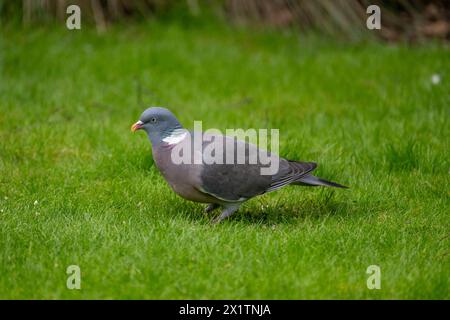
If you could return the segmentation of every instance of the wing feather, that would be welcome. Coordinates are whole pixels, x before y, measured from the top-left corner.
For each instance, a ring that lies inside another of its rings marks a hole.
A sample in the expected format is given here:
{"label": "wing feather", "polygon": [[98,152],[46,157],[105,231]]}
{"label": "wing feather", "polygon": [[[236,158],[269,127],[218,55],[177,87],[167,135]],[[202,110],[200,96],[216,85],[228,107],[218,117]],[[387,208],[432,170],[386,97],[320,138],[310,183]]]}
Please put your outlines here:
{"label": "wing feather", "polygon": [[[260,154],[264,152],[267,157],[267,151],[262,150],[254,145],[228,137],[221,136],[224,141],[224,146],[226,146],[226,139],[234,139],[234,151],[233,159],[236,159],[237,144],[245,144],[246,155],[245,160],[245,164],[225,164],[225,160],[226,153],[231,151],[227,150],[223,153],[224,159],[223,164],[202,164],[200,177],[202,182],[201,191],[217,198],[223,201],[233,202],[240,201],[244,201],[255,196],[276,190],[293,182],[312,171],[316,168],[316,163],[310,162],[302,162],[290,161],[279,157],[279,171],[274,175],[261,175],[261,169],[269,166],[260,163]],[[250,154],[258,153],[258,163],[254,164],[249,164],[249,160]],[[203,149],[209,143],[203,143]]]}
{"label": "wing feather", "polygon": [[272,177],[272,182],[270,186],[265,192],[270,192],[276,190],[289,184],[297,180],[303,176],[314,170],[317,166],[317,164],[313,162],[301,162],[293,161],[282,159],[278,173]]}

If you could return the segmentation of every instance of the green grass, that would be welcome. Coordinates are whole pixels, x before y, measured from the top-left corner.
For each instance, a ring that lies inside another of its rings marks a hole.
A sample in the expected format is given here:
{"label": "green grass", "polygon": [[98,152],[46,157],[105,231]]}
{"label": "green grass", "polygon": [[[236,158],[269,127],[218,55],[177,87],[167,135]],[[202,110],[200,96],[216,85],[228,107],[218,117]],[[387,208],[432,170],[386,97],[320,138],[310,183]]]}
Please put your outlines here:
{"label": "green grass", "polygon": [[[267,31],[234,30],[218,26],[194,27],[158,23],[115,28],[100,36],[87,27],[79,31],[66,31],[63,26],[17,30],[11,27],[2,29],[0,107],[0,298],[76,299],[95,298],[205,298],[332,299],[449,298],[450,199],[449,194],[449,49],[436,43],[415,47],[371,43],[346,45],[315,37],[297,38],[293,33],[279,34]],[[292,187],[248,201],[239,212],[218,226],[211,226],[202,205],[184,201],[171,191],[153,164],[149,143],[142,132],[132,135],[128,128],[150,104],[169,107],[188,128],[197,120],[203,120],[203,128],[280,128],[280,154],[286,158],[319,162],[318,175],[351,186],[350,190]],[[66,267],[73,264],[81,266],[82,290],[66,289]],[[367,266],[380,265],[382,274],[381,290],[367,290]],[[429,79],[436,73],[442,76],[441,84],[433,85]]]}

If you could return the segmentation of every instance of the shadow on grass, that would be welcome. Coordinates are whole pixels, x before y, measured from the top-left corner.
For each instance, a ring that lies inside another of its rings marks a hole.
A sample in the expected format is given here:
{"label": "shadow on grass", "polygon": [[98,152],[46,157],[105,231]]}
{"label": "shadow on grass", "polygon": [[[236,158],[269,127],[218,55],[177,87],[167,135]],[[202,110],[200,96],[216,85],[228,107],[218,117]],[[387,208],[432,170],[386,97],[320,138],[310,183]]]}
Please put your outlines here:
{"label": "shadow on grass", "polygon": [[[271,226],[281,224],[296,224],[303,221],[310,220],[321,220],[330,216],[347,216],[359,210],[351,200],[345,201],[339,201],[334,198],[335,190],[327,190],[315,195],[312,192],[308,198],[296,198],[295,203],[291,198],[286,200],[286,195],[278,197],[272,194],[269,199],[264,196],[255,198],[242,205],[238,211],[220,223],[239,223],[257,225]],[[220,214],[220,208],[210,213],[205,213],[206,204],[198,204],[190,203],[186,209],[186,203],[182,203],[180,207],[179,213],[182,218],[188,220],[193,223],[201,223],[209,224],[212,219]]]}
{"label": "shadow on grass", "polygon": [[311,199],[307,199],[306,201],[293,205],[288,203],[275,205],[263,205],[255,208],[255,206],[243,207],[243,209],[235,215],[229,218],[232,220],[241,222],[247,224],[275,225],[276,224],[295,224],[300,223],[306,220],[321,220],[330,216],[346,216],[352,209],[349,203],[332,200],[325,203]]}

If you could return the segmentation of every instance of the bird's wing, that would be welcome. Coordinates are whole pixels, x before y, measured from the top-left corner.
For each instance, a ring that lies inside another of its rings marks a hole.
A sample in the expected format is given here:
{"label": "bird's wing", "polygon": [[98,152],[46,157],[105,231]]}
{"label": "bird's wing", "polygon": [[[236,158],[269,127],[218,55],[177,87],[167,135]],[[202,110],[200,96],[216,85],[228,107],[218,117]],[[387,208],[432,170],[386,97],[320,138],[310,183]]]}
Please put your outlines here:
{"label": "bird's wing", "polygon": [[266,192],[274,191],[282,187],[297,181],[304,176],[315,169],[317,166],[317,164],[313,162],[303,162],[291,161],[284,159],[280,158],[280,163],[278,173],[272,176],[272,181],[270,187],[267,188]]}
{"label": "bird's wing", "polygon": [[[259,149],[254,145],[232,138],[222,136],[223,142],[223,147],[222,164],[218,163],[208,164],[210,156],[206,151],[203,155],[204,162],[201,167],[201,191],[209,194],[224,201],[234,202],[239,201],[244,201],[250,198],[263,193],[270,187],[272,180],[272,175],[261,175],[261,168],[268,166],[260,163],[260,158],[256,157],[256,163],[250,162],[250,158],[265,151]],[[236,154],[240,147],[245,148],[245,160],[243,164],[238,164]],[[234,160],[232,164],[226,164],[227,153]],[[203,145],[205,149],[209,143],[204,141]],[[233,145],[233,148],[227,148],[231,145]],[[227,144],[230,143],[230,139],[232,139],[232,144]]]}
{"label": "bird's wing", "polygon": [[[218,139],[222,139],[224,149],[222,156],[223,164],[211,164],[203,163],[201,167],[201,191],[207,193],[225,201],[243,201],[260,194],[276,190],[291,183],[296,181],[309,172],[315,169],[316,164],[311,162],[303,162],[289,161],[279,157],[259,148],[252,144],[229,137],[217,136]],[[271,175],[263,175],[261,169],[268,168],[270,164],[264,164],[261,159],[266,159],[271,156],[272,161],[277,160],[279,164],[277,172]],[[231,158],[237,160],[237,151],[240,147],[245,149],[245,159],[244,164],[226,164],[226,156],[231,154]],[[205,151],[209,143],[203,141],[203,160],[209,160],[210,155]],[[233,148],[229,148],[227,143],[232,142]],[[258,161],[252,163],[250,159]]]}

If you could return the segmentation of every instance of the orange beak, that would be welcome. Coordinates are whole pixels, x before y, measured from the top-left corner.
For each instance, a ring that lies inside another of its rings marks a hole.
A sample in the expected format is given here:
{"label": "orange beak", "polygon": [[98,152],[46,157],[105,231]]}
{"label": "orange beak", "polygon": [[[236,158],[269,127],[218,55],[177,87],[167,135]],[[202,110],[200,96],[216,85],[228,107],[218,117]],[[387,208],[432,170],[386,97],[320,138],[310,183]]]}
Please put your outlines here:
{"label": "orange beak", "polygon": [[131,126],[131,131],[134,132],[142,128],[143,126],[143,122],[139,120],[140,121],[138,121]]}

